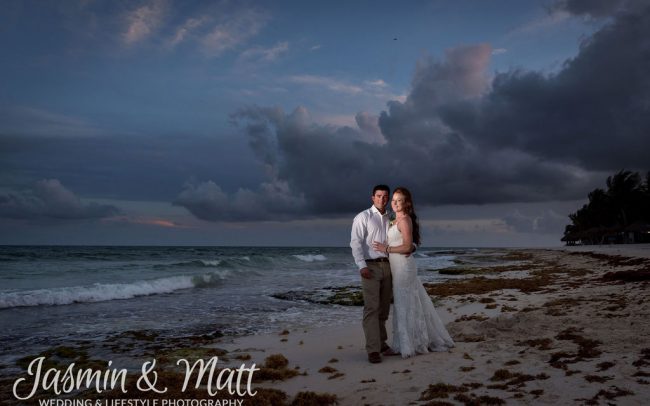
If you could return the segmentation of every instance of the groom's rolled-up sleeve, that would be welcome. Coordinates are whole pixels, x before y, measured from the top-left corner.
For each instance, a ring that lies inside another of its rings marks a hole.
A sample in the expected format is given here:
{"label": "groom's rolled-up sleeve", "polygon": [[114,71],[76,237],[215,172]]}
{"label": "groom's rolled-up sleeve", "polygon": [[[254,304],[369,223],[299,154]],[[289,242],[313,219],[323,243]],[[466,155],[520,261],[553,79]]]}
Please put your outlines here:
{"label": "groom's rolled-up sleeve", "polygon": [[351,247],[354,260],[359,269],[363,269],[367,266],[364,255],[363,244],[365,244],[365,235],[364,218],[363,213],[359,213],[355,218],[352,226],[350,247]]}

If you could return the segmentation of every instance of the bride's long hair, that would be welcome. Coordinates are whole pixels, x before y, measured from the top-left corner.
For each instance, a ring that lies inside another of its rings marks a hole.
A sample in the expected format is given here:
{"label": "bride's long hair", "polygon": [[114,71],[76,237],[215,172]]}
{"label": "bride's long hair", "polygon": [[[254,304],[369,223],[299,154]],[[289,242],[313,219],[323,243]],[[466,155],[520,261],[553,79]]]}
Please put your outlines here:
{"label": "bride's long hair", "polygon": [[410,217],[412,221],[413,227],[412,234],[413,238],[413,242],[419,246],[421,241],[420,238],[419,225],[416,213],[414,207],[411,194],[409,190],[404,187],[398,187],[394,190],[393,194],[398,193],[403,195],[405,200],[404,202],[406,206],[406,212]]}

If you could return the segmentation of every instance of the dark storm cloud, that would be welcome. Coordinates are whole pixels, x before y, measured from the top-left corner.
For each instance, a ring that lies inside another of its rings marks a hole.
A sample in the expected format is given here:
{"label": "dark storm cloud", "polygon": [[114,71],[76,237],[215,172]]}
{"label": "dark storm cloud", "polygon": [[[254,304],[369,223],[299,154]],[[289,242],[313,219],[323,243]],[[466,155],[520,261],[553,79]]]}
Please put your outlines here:
{"label": "dark storm cloud", "polygon": [[628,12],[641,8],[648,3],[646,0],[561,0],[552,5],[552,10],[563,10],[575,15],[582,16],[587,16],[593,18],[600,18],[610,16],[617,13]]}
{"label": "dark storm cloud", "polygon": [[552,210],[545,210],[535,215],[526,215],[517,210],[503,218],[504,223],[511,227],[514,231],[526,233],[559,234],[563,231],[567,221],[567,217]]}
{"label": "dark storm cloud", "polygon": [[456,204],[475,204],[572,198],[585,192],[590,176],[572,165],[547,159],[543,160],[534,154],[504,145],[497,148],[484,148],[448,126],[441,118],[439,112],[450,103],[475,103],[489,93],[489,81],[485,74],[491,50],[486,44],[450,50],[442,63],[429,58],[419,62],[413,79],[412,90],[404,103],[392,101],[378,119],[377,124],[383,138],[383,143],[369,141],[367,135],[372,128],[369,115],[356,115],[359,128],[326,126],[314,123],[304,107],[287,114],[278,108],[249,107],[233,114],[234,121],[244,128],[251,148],[265,166],[269,183],[281,191],[281,199],[271,195],[262,187],[257,190],[246,190],[247,200],[258,204],[237,205],[240,196],[224,194],[216,182],[209,181],[187,186],[175,203],[186,207],[198,217],[207,220],[236,220],[349,213],[356,210],[369,199],[372,186],[378,183],[409,186],[421,205]]}
{"label": "dark storm cloud", "polygon": [[[178,135],[156,136],[137,135],[67,136],[0,135],[0,178],[4,187],[14,190],[19,190],[39,179],[54,177],[81,196],[147,201],[171,201],[177,197],[179,188],[191,178],[218,180],[222,188],[230,192],[245,184],[259,184],[264,178],[259,173],[259,166],[245,143],[232,137],[207,137]],[[229,176],[234,171],[237,176]]]}
{"label": "dark storm cloud", "polygon": [[587,170],[614,171],[624,168],[645,168],[648,162],[650,118],[650,6],[637,12],[618,14],[614,20],[581,44],[579,55],[566,62],[562,70],[556,74],[547,76],[537,72],[515,71],[495,76],[490,93],[480,100],[444,106],[441,110],[445,123],[483,149],[514,148],[545,160],[577,164]]}
{"label": "dark storm cloud", "polygon": [[109,217],[120,213],[120,209],[114,206],[94,203],[84,203],[72,192],[63,186],[58,179],[47,179],[36,182],[32,189],[19,192],[13,192],[0,194],[0,217],[19,219],[38,219],[42,218],[61,219],[87,219]]}
{"label": "dark storm cloud", "polygon": [[[283,184],[285,202],[301,201],[299,205],[274,205],[278,212],[299,215],[341,213],[356,211],[368,196],[370,186],[382,182],[410,187],[421,205],[476,204],[577,199],[583,197],[603,175],[623,168],[640,169],[647,167],[650,145],[650,44],[650,7],[641,8],[637,2],[585,3],[566,1],[557,6],[577,15],[612,16],[611,20],[592,36],[584,40],[576,57],[566,61],[561,70],[554,74],[517,70],[498,74],[490,80],[486,75],[491,49],[488,45],[460,47],[448,51],[442,61],[426,58],[417,63],[410,92],[405,102],[391,101],[377,121],[382,135],[373,142],[366,136],[372,128],[368,115],[357,115],[358,128],[322,126],[311,121],[307,110],[299,108],[289,115],[277,108],[254,107],[241,110],[233,116],[246,131],[250,146],[265,165],[270,184]],[[555,230],[559,224],[556,216],[547,215],[534,219],[519,219],[516,215],[505,220],[516,229]],[[214,206],[200,217],[215,220],[228,219],[230,215]],[[274,210],[257,210],[255,217],[273,216]],[[260,190],[250,193],[261,202],[269,198]],[[236,218],[247,217],[235,209]]]}

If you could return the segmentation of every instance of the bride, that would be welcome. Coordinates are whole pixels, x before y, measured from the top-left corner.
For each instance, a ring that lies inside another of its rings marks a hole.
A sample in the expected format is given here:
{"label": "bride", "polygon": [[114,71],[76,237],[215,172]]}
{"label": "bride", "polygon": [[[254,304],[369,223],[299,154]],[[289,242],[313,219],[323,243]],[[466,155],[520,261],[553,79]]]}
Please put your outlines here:
{"label": "bride", "polygon": [[394,190],[391,206],[397,217],[389,227],[388,234],[388,244],[373,242],[373,249],[388,254],[392,273],[394,306],[393,313],[393,351],[400,354],[405,358],[420,353],[426,353],[430,351],[445,351],[454,346],[454,343],[437,313],[430,298],[417,275],[417,267],[413,256],[404,256],[412,251],[412,244],[420,245],[419,227],[414,209],[410,192],[406,188],[400,187]]}

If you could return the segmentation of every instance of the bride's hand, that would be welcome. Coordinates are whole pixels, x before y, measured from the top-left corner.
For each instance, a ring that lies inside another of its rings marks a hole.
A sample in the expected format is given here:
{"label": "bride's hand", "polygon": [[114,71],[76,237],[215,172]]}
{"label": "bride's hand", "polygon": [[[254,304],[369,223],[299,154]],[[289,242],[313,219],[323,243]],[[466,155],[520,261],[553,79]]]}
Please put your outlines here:
{"label": "bride's hand", "polygon": [[373,248],[375,251],[383,253],[386,252],[388,245],[375,241],[372,244]]}

